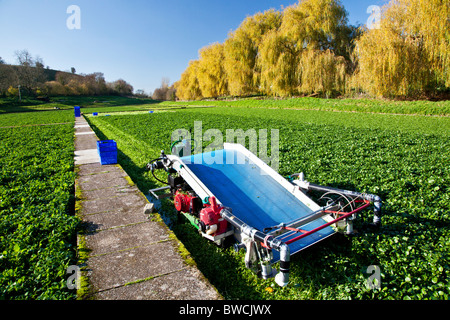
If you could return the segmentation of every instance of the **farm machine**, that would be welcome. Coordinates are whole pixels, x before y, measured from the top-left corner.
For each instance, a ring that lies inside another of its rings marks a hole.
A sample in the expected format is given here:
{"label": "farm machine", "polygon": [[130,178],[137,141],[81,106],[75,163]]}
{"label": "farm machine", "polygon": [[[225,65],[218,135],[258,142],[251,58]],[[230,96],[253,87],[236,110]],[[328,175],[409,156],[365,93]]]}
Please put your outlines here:
{"label": "farm machine", "polygon": [[[290,256],[337,233],[353,234],[353,222],[359,212],[373,205],[374,211],[373,225],[379,226],[381,222],[381,210],[382,202],[379,196],[317,185],[307,181],[302,173],[293,174],[285,178],[240,144],[224,143],[223,149],[193,155],[183,156],[172,148],[172,155],[167,155],[162,151],[160,157],[151,161],[146,167],[153,173],[157,170],[164,170],[168,173],[165,187],[150,190],[151,195],[159,199],[166,197],[172,197],[176,210],[191,222],[202,236],[221,246],[228,239],[235,241],[235,249],[245,249],[245,265],[264,279],[275,277],[275,282],[282,287],[289,283]],[[279,272],[273,265],[279,262]],[[315,193],[315,200],[308,194]],[[187,142],[183,141],[181,146]]]}

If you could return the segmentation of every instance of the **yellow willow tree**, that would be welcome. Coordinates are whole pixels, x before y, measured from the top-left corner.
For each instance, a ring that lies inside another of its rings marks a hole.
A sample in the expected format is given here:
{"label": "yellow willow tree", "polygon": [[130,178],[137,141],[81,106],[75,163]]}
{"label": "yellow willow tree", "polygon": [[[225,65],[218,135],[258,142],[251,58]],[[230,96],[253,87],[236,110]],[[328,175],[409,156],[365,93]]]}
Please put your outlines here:
{"label": "yellow willow tree", "polygon": [[228,38],[224,44],[224,65],[227,76],[229,90],[231,95],[235,95],[239,96],[248,94],[257,93],[259,89],[260,71],[257,66],[256,61],[258,54],[261,41],[264,34],[271,30],[279,28],[281,21],[281,13],[272,9],[246,18],[234,32],[230,33]]}
{"label": "yellow willow tree", "polygon": [[347,76],[346,67],[346,60],[341,56],[337,56],[328,49],[324,51],[318,50],[311,49],[303,51],[300,60],[299,68],[300,86],[299,92],[308,93],[312,93],[323,92],[328,98],[338,92],[344,92],[346,88],[346,80]]}
{"label": "yellow willow tree", "polygon": [[397,0],[391,2],[383,8],[382,18],[379,24],[379,28],[368,30],[358,39],[355,53],[358,59],[359,67],[355,77],[360,88],[376,96],[392,97],[397,96],[414,96],[424,93],[436,91],[439,87],[450,87],[450,59],[449,0]]}
{"label": "yellow willow tree", "polygon": [[293,40],[300,53],[297,72],[299,91],[305,93],[321,92],[329,96],[334,92],[344,92],[347,73],[347,63],[350,59],[350,55],[352,51],[352,39],[355,34],[354,28],[348,25],[347,13],[339,0],[304,0],[285,10],[281,32]]}
{"label": "yellow willow tree", "polygon": [[286,8],[283,13],[282,23],[280,29],[267,35],[261,45],[259,62],[262,71],[261,84],[266,93],[284,96],[302,92],[307,93],[320,91],[329,94],[335,91],[344,91],[345,85],[346,61],[350,59],[352,48],[351,44],[354,31],[348,24],[347,14],[339,0],[302,0],[297,4]]}
{"label": "yellow willow tree", "polygon": [[277,30],[270,30],[265,36],[260,47],[260,54],[258,60],[258,64],[261,71],[261,75],[260,86],[263,93],[278,96],[291,96],[297,93],[298,80],[297,68],[298,62],[298,50],[293,42],[287,37],[283,35]]}
{"label": "yellow willow tree", "polygon": [[409,8],[411,11],[411,16],[418,16],[412,23],[412,32],[422,35],[424,39],[424,48],[427,54],[428,60],[436,78],[438,85],[443,84],[446,88],[450,87],[450,0],[415,0]]}
{"label": "yellow willow tree", "polygon": [[329,49],[334,51],[336,55],[344,56],[348,57],[350,52],[350,41],[352,30],[348,25],[347,13],[339,0],[300,0],[298,4],[289,7],[285,9],[281,28],[281,32],[295,42],[296,46],[301,49],[327,50]]}
{"label": "yellow willow tree", "polygon": [[175,83],[176,93],[177,97],[182,100],[197,100],[202,98],[202,94],[197,76],[198,70],[199,60],[191,60],[187,69],[183,73],[180,80]]}
{"label": "yellow willow tree", "polygon": [[210,98],[214,98],[227,95],[229,94],[228,87],[228,83],[225,70],[223,65],[224,55],[223,44],[215,43],[200,49],[200,57],[197,71],[197,76],[203,97]]}

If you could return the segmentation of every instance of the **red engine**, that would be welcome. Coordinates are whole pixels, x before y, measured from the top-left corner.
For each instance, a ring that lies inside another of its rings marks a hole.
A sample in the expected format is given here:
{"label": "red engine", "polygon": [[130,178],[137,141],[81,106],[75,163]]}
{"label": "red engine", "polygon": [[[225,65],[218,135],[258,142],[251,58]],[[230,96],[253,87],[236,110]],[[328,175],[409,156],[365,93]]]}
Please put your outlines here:
{"label": "red engine", "polygon": [[220,212],[223,207],[217,204],[215,197],[210,197],[210,206],[203,208],[200,212],[200,218],[202,231],[209,235],[218,235],[223,233],[227,231],[227,221],[221,217]]}
{"label": "red engine", "polygon": [[195,215],[200,211],[199,217],[200,219],[200,227],[203,232],[209,235],[219,235],[226,232],[228,226],[227,221],[220,216],[220,212],[223,207],[217,204],[215,197],[210,197],[210,204],[207,204],[202,208],[201,200],[197,197],[191,194],[187,193],[183,193],[177,190],[174,197],[174,203],[176,210],[180,212],[191,213]]}
{"label": "red engine", "polygon": [[174,204],[177,211],[186,212],[186,213],[190,212],[190,209],[193,209],[193,201],[194,197],[188,194],[182,193],[178,191],[176,191],[174,199]]}

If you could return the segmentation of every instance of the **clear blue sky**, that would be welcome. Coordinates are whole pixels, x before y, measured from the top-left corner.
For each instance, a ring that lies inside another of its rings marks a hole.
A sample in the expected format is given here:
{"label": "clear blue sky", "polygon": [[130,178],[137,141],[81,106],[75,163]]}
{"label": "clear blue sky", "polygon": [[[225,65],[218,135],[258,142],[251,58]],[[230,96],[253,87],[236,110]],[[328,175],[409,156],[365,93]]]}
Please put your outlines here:
{"label": "clear blue sky", "polygon": [[[293,0],[169,0],[162,1],[148,0],[0,0],[0,55],[6,63],[16,64],[14,51],[26,49],[34,56],[39,56],[44,60],[44,65],[57,70],[69,71],[74,66],[79,73],[103,72],[107,81],[112,81],[122,78],[131,84],[135,90],[142,89],[149,93],[159,86],[163,77],[169,78],[171,83],[178,80],[190,61],[198,58],[199,49],[211,43],[224,41],[230,31],[235,30],[247,16],[273,8],[278,10],[299,1]],[[349,15],[350,24],[365,24],[369,16],[366,9],[371,5],[384,5],[388,0],[341,0]],[[65,23],[71,15],[66,12],[69,5],[77,5],[80,9],[81,28],[70,30]]]}

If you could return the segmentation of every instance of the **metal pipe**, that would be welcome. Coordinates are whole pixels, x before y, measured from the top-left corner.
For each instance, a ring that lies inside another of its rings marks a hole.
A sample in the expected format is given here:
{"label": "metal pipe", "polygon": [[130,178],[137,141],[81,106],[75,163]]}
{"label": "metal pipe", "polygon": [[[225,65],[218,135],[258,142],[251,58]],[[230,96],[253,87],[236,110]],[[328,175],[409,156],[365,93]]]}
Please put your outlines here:
{"label": "metal pipe", "polygon": [[253,240],[263,243],[268,246],[277,250],[277,249],[280,244],[273,237],[262,232],[248,225],[238,218],[232,214],[229,208],[225,208],[220,211],[221,216],[230,223],[236,228],[240,230],[243,234],[247,236]]}
{"label": "metal pipe", "polygon": [[361,193],[353,191],[346,190],[330,187],[317,185],[309,182],[303,181],[303,185],[307,187],[308,190],[313,190],[327,192],[335,192],[340,193],[354,197],[360,197],[363,199],[374,203],[374,212],[373,225],[377,227],[381,227],[381,220],[382,210],[381,212],[382,205],[382,201],[380,197],[376,195],[370,194]]}
{"label": "metal pipe", "polygon": [[381,225],[381,218],[382,210],[381,212],[382,204],[382,200],[379,196],[375,195],[369,195],[375,197],[373,198],[374,206],[374,212],[373,225],[377,227],[380,227]]}
{"label": "metal pipe", "polygon": [[328,210],[334,207],[334,205],[330,205],[328,206],[322,207],[318,210],[305,217],[295,220],[286,225],[286,227],[300,227],[323,216],[328,214],[327,210]]}
{"label": "metal pipe", "polygon": [[288,284],[289,278],[290,256],[290,250],[287,244],[278,239],[264,233],[248,225],[238,218],[232,214],[229,208],[225,208],[220,211],[220,215],[226,220],[248,237],[253,240],[263,243],[266,247],[274,249],[280,252],[280,272],[275,276],[275,280],[277,284],[284,287]]}
{"label": "metal pipe", "polygon": [[280,271],[275,277],[275,281],[279,286],[283,287],[287,285],[289,281],[290,256],[290,251],[289,247],[286,243],[282,243],[280,247],[279,246],[280,258]]}
{"label": "metal pipe", "polygon": [[294,238],[288,240],[286,243],[287,244],[297,241],[318,231],[335,223],[339,221],[349,217],[357,212],[362,210],[369,206],[370,202],[369,203],[366,199],[367,203],[366,204],[348,213],[346,213],[340,217],[331,221],[312,230],[302,234]]}

